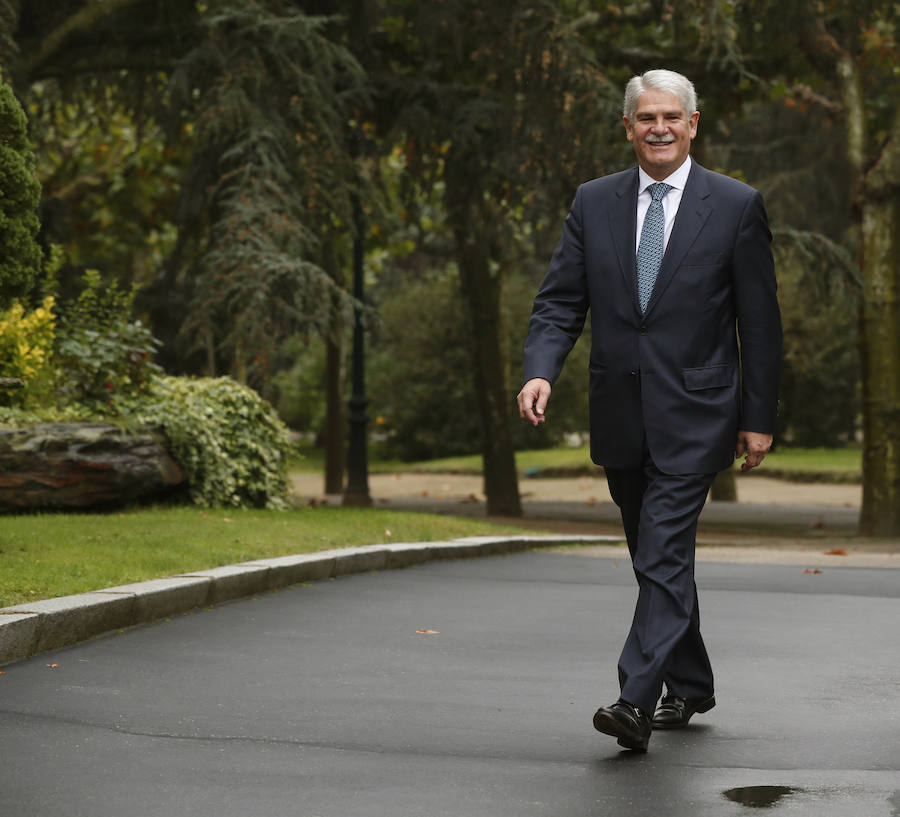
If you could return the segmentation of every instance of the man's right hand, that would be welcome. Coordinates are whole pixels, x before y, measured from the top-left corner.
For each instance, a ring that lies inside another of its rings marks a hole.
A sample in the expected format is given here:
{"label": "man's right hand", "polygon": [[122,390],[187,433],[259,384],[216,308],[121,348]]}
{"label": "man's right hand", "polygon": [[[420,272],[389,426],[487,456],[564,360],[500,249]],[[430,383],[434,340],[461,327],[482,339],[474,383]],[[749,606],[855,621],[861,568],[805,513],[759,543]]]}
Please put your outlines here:
{"label": "man's right hand", "polygon": [[544,413],[551,393],[551,385],[545,378],[533,378],[525,383],[517,397],[517,401],[520,417],[535,426],[545,421]]}

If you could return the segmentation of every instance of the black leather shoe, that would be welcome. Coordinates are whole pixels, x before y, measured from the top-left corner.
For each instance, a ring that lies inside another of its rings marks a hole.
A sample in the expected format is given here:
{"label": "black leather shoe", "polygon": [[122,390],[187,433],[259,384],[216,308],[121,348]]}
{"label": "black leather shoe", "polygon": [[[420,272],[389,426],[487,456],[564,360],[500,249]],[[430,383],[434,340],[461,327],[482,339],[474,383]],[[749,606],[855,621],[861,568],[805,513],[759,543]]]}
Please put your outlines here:
{"label": "black leather shoe", "polygon": [[705,698],[685,698],[669,694],[662,697],[651,722],[654,729],[674,729],[683,728],[687,726],[692,716],[696,713],[704,713],[712,709],[717,704],[713,695]]}
{"label": "black leather shoe", "polygon": [[610,706],[600,708],[596,713],[593,719],[593,725],[598,731],[618,738],[618,744],[628,749],[643,751],[647,751],[649,741],[652,731],[651,718],[640,709],[624,701],[620,700]]}

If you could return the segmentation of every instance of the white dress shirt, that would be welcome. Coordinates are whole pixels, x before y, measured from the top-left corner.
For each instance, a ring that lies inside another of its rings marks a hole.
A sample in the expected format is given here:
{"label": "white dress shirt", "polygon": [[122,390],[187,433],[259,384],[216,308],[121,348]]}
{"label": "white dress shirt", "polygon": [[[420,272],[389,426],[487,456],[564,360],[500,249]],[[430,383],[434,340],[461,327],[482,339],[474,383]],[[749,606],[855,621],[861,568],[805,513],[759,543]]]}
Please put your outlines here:
{"label": "white dress shirt", "polygon": [[[682,165],[668,177],[661,180],[672,187],[662,200],[665,218],[665,225],[663,251],[665,252],[691,167],[691,159],[688,155]],[[657,182],[639,167],[639,191],[637,199],[637,225],[635,241],[635,254],[639,247],[641,234],[645,217],[651,202],[651,195],[648,189],[650,185]]]}

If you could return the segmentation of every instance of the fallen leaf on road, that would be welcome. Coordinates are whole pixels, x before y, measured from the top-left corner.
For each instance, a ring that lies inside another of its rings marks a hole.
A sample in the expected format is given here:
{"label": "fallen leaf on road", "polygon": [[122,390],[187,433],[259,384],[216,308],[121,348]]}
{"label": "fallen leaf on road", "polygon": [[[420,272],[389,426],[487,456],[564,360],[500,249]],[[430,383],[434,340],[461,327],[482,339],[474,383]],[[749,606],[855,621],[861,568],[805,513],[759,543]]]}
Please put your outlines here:
{"label": "fallen leaf on road", "polygon": [[5,671],[1,670],[0,671],[0,675],[5,674],[6,674]]}
{"label": "fallen leaf on road", "polygon": [[427,490],[423,490],[420,494],[421,497],[425,497],[429,496],[429,491]]}
{"label": "fallen leaf on road", "polygon": [[441,632],[440,631],[428,629],[417,629],[416,632],[418,634],[438,634]]}
{"label": "fallen leaf on road", "polygon": [[803,570],[804,574],[820,574],[823,572],[819,569],[810,569],[808,568]]}
{"label": "fallen leaf on road", "polygon": [[60,664],[56,663],[52,663],[50,664],[46,664],[46,667],[51,668],[58,668]]}
{"label": "fallen leaf on road", "polygon": [[846,556],[848,555],[847,551],[843,549],[839,548],[835,548],[824,552],[825,555]]}

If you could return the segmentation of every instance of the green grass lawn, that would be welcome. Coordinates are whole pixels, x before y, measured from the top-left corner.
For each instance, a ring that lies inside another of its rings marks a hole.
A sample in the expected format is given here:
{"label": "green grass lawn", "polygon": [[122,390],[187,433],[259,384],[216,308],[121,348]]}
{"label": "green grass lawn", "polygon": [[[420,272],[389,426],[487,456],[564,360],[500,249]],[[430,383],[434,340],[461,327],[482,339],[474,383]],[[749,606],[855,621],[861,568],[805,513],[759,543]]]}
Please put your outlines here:
{"label": "green grass lawn", "polygon": [[[861,450],[857,448],[836,449],[779,447],[767,456],[764,464],[756,473],[798,479],[838,479],[842,481],[861,481]],[[522,476],[571,472],[589,473],[593,470],[587,445],[576,448],[560,448],[520,451],[516,453],[517,468]],[[394,461],[371,461],[370,472],[379,473],[400,471],[434,473],[461,473],[480,474],[482,468],[480,454],[409,463]],[[321,453],[305,452],[306,459],[296,461],[299,470],[321,470]],[[739,469],[740,461],[736,461],[735,467]]]}
{"label": "green grass lawn", "polygon": [[71,594],[255,559],[316,551],[336,547],[416,541],[436,541],[466,536],[524,532],[518,527],[496,525],[483,521],[390,510],[334,507],[303,508],[281,511],[182,508],[138,510],[107,514],[56,514],[5,516],[0,527],[0,606]]}

